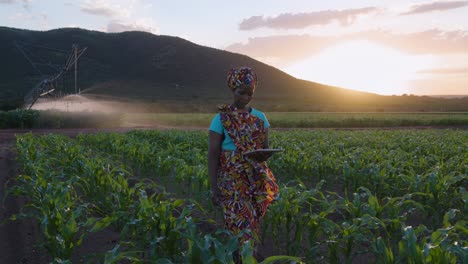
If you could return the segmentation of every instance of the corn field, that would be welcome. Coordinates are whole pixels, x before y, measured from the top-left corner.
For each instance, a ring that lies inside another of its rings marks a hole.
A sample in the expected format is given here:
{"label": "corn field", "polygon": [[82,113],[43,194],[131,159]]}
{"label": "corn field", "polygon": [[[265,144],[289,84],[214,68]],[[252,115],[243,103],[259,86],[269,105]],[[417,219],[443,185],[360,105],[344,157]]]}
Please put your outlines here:
{"label": "corn field", "polygon": [[[280,185],[279,198],[272,203],[263,221],[258,248],[269,247],[264,263],[468,263],[467,220],[468,198],[468,130],[429,130],[297,131],[291,130],[270,132],[270,147],[285,149],[282,153],[275,154],[268,162]],[[120,234],[118,243],[112,250],[90,257],[89,262],[97,263],[233,263],[233,252],[239,252],[244,263],[257,263],[251,243],[239,245],[238,238],[223,229],[220,209],[211,205],[207,163],[208,134],[204,131],[133,131],[125,134],[107,133],[80,135],[73,139],[59,135],[35,136],[28,134],[17,137],[16,145],[21,172],[9,190],[9,195],[26,196],[28,201],[21,213],[11,219],[34,218],[40,227],[42,238],[40,245],[46,249],[54,263],[71,263],[71,256],[89,234],[107,229],[115,230]]]}

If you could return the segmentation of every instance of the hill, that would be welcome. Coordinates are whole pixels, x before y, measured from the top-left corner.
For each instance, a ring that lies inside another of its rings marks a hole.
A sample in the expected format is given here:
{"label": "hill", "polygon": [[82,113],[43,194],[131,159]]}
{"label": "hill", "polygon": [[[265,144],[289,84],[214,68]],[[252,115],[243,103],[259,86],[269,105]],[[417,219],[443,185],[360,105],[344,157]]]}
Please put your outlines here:
{"label": "hill", "polygon": [[[68,56],[65,51],[69,51],[74,43],[88,48],[79,61],[79,85],[84,95],[90,98],[128,101],[143,104],[164,105],[166,110],[185,111],[211,111],[217,103],[230,102],[231,95],[225,83],[225,76],[229,68],[242,65],[247,65],[255,69],[259,77],[260,86],[255,95],[254,104],[267,111],[455,111],[468,111],[468,98],[456,98],[452,99],[412,96],[384,96],[324,85],[295,78],[273,67],[243,55],[198,45],[177,37],[155,35],[144,32],[106,33],[75,28],[64,28],[44,32],[0,27],[0,55],[6,63],[2,64],[0,70],[2,77],[0,81],[0,103],[6,108],[20,103],[24,95],[46,76],[55,72],[64,64]],[[44,76],[39,75],[38,70],[34,69],[17,46],[21,46],[30,58],[42,63],[37,65]],[[71,72],[60,84],[70,90],[74,80]]]}

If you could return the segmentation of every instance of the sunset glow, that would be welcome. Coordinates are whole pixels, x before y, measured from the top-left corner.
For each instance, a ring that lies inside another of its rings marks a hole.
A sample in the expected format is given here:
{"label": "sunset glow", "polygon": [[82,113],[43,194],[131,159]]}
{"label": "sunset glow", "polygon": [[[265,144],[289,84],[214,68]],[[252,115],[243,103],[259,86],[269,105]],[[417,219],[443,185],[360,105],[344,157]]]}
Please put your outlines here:
{"label": "sunset glow", "polygon": [[238,0],[233,6],[221,1],[164,1],[142,0],[78,0],[74,1],[0,0],[0,26],[43,31],[67,27],[77,27],[105,32],[144,31],[160,35],[177,36],[200,45],[245,55],[277,68],[301,79],[352,89],[382,94],[449,95],[468,95],[468,21],[467,17],[468,1],[438,0],[420,0],[416,1],[400,0],[370,1],[366,0],[346,1],[339,0],[319,1],[298,0],[292,1],[256,1]]}
{"label": "sunset glow", "polygon": [[327,48],[317,55],[306,59],[288,67],[286,71],[292,75],[302,79],[313,80],[321,83],[363,91],[388,95],[410,93],[409,86],[409,82],[418,78],[417,72],[426,68],[435,67],[435,59],[427,56],[411,56],[390,48],[367,41],[357,40],[359,41],[350,41]]}

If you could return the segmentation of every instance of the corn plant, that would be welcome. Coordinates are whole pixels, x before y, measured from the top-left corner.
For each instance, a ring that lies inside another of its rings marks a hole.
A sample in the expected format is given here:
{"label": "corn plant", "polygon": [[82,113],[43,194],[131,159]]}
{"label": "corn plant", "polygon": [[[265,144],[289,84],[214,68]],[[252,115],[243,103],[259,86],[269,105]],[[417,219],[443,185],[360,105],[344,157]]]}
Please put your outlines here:
{"label": "corn plant", "polygon": [[[463,217],[468,208],[466,186],[468,171],[468,134],[465,130],[328,131],[271,131],[271,146],[285,148],[284,152],[272,156],[268,163],[281,186],[278,199],[271,204],[261,226],[263,241],[273,240],[275,253],[302,256],[307,262],[350,263],[358,257],[373,255],[374,259],[387,263],[466,263],[466,221]],[[66,263],[76,247],[85,239],[87,233],[110,228],[122,234],[115,250],[103,253],[100,262],[115,263],[121,261],[163,263],[190,262],[192,257],[199,260],[202,253],[214,263],[234,261],[230,255],[235,248],[245,263],[256,263],[251,246],[229,244],[230,239],[237,240],[222,231],[214,232],[217,211],[209,201],[207,167],[208,134],[204,131],[133,131],[125,134],[105,133],[79,136],[75,139],[57,135],[37,137],[26,135],[19,136],[16,143],[21,173],[15,180],[17,184],[7,192],[11,195],[28,195],[28,204],[21,213],[10,218],[31,217],[38,220],[45,238],[42,245],[48,247],[56,262]]]}

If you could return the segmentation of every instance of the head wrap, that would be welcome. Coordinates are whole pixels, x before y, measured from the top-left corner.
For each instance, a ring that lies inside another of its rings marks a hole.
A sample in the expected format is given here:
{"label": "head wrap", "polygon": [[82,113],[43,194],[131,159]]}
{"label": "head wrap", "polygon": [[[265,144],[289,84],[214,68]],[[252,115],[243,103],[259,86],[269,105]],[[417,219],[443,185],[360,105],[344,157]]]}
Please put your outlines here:
{"label": "head wrap", "polygon": [[236,68],[232,68],[229,72],[227,78],[227,83],[230,89],[233,91],[238,87],[241,85],[252,85],[254,91],[257,85],[257,77],[256,75],[251,68],[247,67],[238,67]]}

